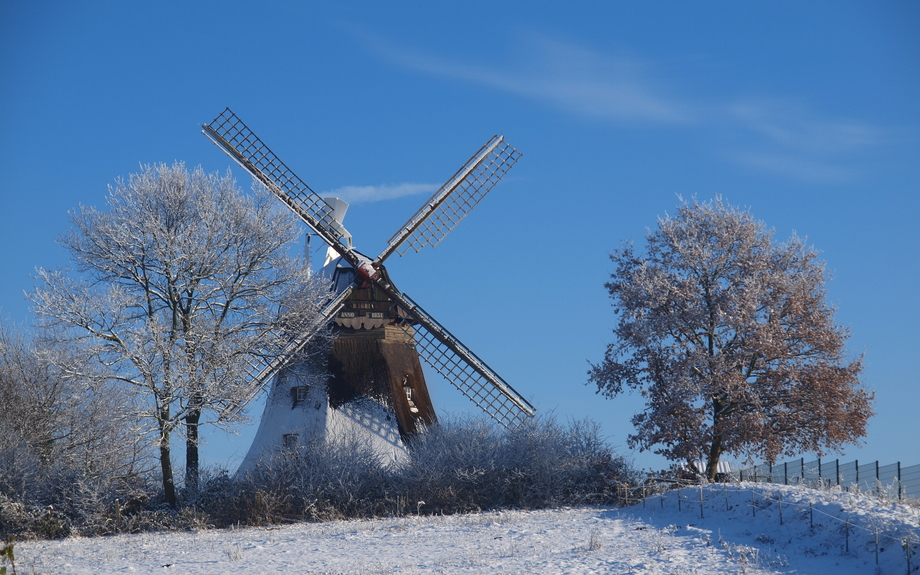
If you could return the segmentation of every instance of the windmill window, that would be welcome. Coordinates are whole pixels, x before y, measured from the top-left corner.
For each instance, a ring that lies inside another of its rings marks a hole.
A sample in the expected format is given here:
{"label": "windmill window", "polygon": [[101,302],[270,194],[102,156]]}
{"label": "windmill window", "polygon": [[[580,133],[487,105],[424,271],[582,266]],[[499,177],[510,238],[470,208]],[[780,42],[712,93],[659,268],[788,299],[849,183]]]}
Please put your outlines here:
{"label": "windmill window", "polygon": [[287,450],[294,449],[296,448],[299,442],[299,434],[293,433],[289,433],[287,434],[283,434],[282,438],[283,440],[283,448]]}
{"label": "windmill window", "polygon": [[298,386],[291,388],[292,402],[292,408],[293,408],[305,401],[307,398],[307,386]]}
{"label": "windmill window", "polygon": [[[406,395],[407,400],[409,407],[410,412],[414,414],[419,412],[419,410],[415,403],[413,399],[413,391],[412,387],[404,383],[404,387],[403,388]],[[404,378],[404,382],[407,381],[408,377]]]}

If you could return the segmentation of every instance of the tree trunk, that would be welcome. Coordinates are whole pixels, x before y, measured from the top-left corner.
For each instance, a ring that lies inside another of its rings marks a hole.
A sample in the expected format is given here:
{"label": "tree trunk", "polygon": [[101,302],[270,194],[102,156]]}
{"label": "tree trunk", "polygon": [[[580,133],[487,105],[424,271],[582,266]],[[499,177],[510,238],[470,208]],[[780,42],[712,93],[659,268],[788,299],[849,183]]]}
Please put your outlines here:
{"label": "tree trunk", "polygon": [[725,402],[720,396],[712,396],[712,427],[713,431],[712,442],[710,446],[706,470],[706,477],[709,482],[714,482],[718,469],[718,465],[723,449],[723,437],[720,431],[722,415],[725,407]]}
{"label": "tree trunk", "polygon": [[185,419],[186,429],[186,459],[185,486],[188,491],[193,493],[198,491],[199,483],[199,424],[201,413],[199,407],[191,410]]}
{"label": "tree trunk", "polygon": [[178,509],[178,504],[175,487],[171,459],[169,433],[161,430],[161,436],[159,444],[160,460],[163,484],[165,498],[168,505],[174,509]]}
{"label": "tree trunk", "polygon": [[714,482],[716,477],[720,457],[723,451],[722,444],[722,435],[715,435],[713,439],[710,449],[706,470],[706,477],[709,482]]}

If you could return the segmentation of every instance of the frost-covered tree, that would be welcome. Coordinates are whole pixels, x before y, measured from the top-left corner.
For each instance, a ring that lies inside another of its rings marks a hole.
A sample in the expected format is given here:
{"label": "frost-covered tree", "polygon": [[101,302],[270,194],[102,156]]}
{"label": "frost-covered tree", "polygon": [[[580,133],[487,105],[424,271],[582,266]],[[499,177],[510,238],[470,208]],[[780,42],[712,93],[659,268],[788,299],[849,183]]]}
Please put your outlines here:
{"label": "frost-covered tree", "polygon": [[631,447],[654,451],[676,461],[706,460],[706,477],[713,480],[722,453],[774,461],[780,454],[835,449],[864,437],[874,395],[860,386],[861,358],[848,359],[844,348],[849,331],[834,322],[834,309],[825,302],[825,271],[814,250],[794,236],[785,244],[773,244],[771,231],[749,214],[717,199],[709,202],[679,205],[676,216],[659,219],[657,229],[649,231],[644,255],[627,244],[610,256],[616,268],[606,286],[619,319],[614,330],[616,341],[608,346],[603,361],[589,369],[590,382],[611,399],[627,389],[640,390],[647,407],[631,419],[637,431],[627,439]]}
{"label": "frost-covered tree", "polygon": [[301,332],[310,323],[326,288],[311,278],[303,263],[290,256],[290,243],[298,235],[296,220],[263,190],[256,189],[254,195],[243,195],[230,175],[206,174],[199,167],[191,171],[180,163],[142,166],[141,171],[109,188],[107,211],[82,206],[71,213],[72,227],[59,238],[80,273],[39,270],[41,284],[30,296],[41,320],[61,338],[75,341],[115,379],[142,395],[142,415],[151,421],[159,451],[164,490],[169,504],[177,505],[170,448],[172,433],[184,430],[186,441],[186,488],[198,487],[199,426],[210,423],[227,426],[242,418],[242,409],[257,392],[245,368],[256,355],[276,353],[288,340],[290,332]]}
{"label": "frost-covered tree", "polygon": [[90,481],[99,486],[130,480],[143,471],[146,460],[129,395],[94,377],[72,377],[55,366],[61,363],[75,365],[82,355],[75,349],[57,346],[39,336],[28,338],[22,333],[0,323],[0,493],[34,503],[40,502],[42,496],[63,486],[52,484],[58,479]]}

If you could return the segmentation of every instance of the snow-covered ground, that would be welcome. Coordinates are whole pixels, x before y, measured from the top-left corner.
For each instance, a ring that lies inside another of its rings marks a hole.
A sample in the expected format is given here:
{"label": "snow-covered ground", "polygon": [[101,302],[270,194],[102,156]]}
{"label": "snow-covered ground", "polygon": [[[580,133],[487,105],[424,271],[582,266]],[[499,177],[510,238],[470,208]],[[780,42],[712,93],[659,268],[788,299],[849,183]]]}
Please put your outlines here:
{"label": "snow-covered ground", "polygon": [[204,574],[247,573],[259,574],[508,573],[726,574],[733,573],[902,574],[920,572],[920,509],[865,496],[787,486],[744,483],[683,488],[626,508],[578,508],[538,511],[507,511],[442,517],[430,516],[180,533],[157,533],[99,538],[17,543],[17,572],[49,574],[144,573]]}

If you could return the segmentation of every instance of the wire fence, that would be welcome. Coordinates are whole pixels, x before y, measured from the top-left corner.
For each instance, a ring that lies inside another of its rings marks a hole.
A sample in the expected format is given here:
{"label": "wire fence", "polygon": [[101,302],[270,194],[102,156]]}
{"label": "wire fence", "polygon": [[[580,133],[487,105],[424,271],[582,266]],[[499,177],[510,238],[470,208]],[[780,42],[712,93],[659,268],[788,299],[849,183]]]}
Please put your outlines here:
{"label": "wire fence", "polygon": [[[747,514],[762,521],[774,521],[794,535],[795,524],[807,521],[810,533],[823,532],[843,554],[855,554],[870,558],[873,553],[877,572],[896,573],[903,567],[907,575],[917,572],[919,568],[917,558],[920,538],[911,523],[895,520],[867,519],[862,511],[859,494],[853,494],[857,498],[847,503],[831,504],[792,497],[794,493],[773,492],[735,484],[693,485],[679,481],[656,485],[644,485],[638,488],[622,488],[620,506],[642,505],[646,509],[676,510],[703,518],[724,513]],[[748,501],[747,492],[750,492],[749,503],[739,505],[743,499],[736,496],[745,493],[743,500]],[[804,549],[805,554],[814,553],[814,549]],[[746,473],[750,470],[745,470],[745,481],[749,480]],[[775,464],[774,469],[784,466]],[[761,535],[756,540],[761,543]]]}
{"label": "wire fence", "polygon": [[891,498],[901,501],[908,499],[920,499],[920,465],[902,466],[900,462],[881,466],[878,461],[860,464],[858,460],[841,464],[839,458],[831,461],[814,460],[806,462],[804,457],[796,460],[775,464],[765,464],[732,472],[735,478],[741,481],[754,481],[780,483],[788,485],[802,484],[813,487],[824,487],[836,485],[848,491],[883,494]]}

